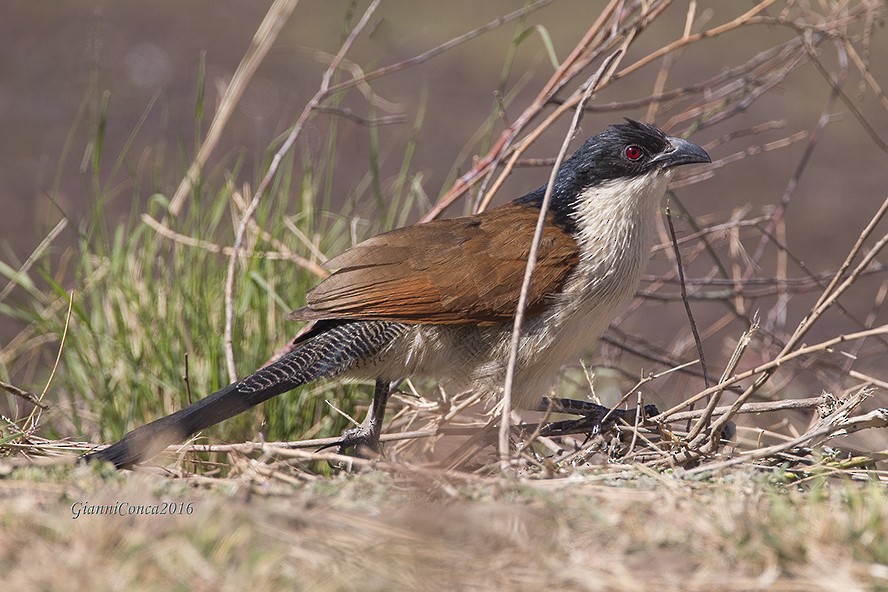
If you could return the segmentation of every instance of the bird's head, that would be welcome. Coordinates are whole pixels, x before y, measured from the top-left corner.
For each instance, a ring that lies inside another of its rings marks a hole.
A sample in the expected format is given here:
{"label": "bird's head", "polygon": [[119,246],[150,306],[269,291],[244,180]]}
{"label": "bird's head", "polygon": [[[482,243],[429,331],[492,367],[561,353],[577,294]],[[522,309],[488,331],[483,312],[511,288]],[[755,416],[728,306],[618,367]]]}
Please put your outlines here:
{"label": "bird's head", "polygon": [[[592,215],[603,206],[638,208],[646,204],[654,208],[664,193],[667,182],[678,165],[712,162],[707,152],[695,143],[676,137],[668,136],[655,126],[627,119],[625,123],[612,125],[607,130],[588,139],[561,167],[557,176],[550,208],[554,214],[556,223],[570,230],[575,230],[578,218]],[[544,186],[518,200],[521,203],[539,205],[546,190]]]}
{"label": "bird's head", "polygon": [[654,126],[629,119],[625,123],[613,125],[603,132],[591,138],[566,161],[559,173],[559,177],[565,176],[564,182],[577,184],[576,189],[582,189],[614,179],[627,179],[667,172],[680,165],[711,162],[709,155],[700,146],[684,139],[669,136]]}

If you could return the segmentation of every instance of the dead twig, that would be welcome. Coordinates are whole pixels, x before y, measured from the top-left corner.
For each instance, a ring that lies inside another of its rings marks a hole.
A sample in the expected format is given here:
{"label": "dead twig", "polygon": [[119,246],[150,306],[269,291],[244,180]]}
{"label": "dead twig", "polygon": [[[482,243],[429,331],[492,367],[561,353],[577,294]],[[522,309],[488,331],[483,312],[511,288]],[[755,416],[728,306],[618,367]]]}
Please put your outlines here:
{"label": "dead twig", "polygon": [[7,391],[11,395],[18,397],[33,405],[37,406],[43,409],[48,409],[47,405],[41,402],[37,395],[36,395],[6,382],[0,381],[0,388]]}
{"label": "dead twig", "polygon": [[[888,324],[867,330],[849,334],[844,334],[813,345],[799,348],[760,365],[750,370],[734,375],[723,382],[700,392],[653,418],[654,421],[664,421],[678,411],[691,404],[717,392],[725,387],[775,369],[788,362],[797,358],[828,350],[835,345],[875,335],[888,334]],[[744,400],[739,405],[735,403],[736,409],[743,405]]]}
{"label": "dead twig", "polygon": [[[583,37],[530,104],[500,136],[485,156],[479,159],[470,171],[461,176],[444,196],[443,195],[422,219],[423,222],[434,219],[465,192],[481,179],[489,168],[496,166],[502,158],[506,149],[529,121],[539,113],[549,101],[570,79],[574,75],[594,59],[596,53],[589,51],[594,41],[620,4],[622,0],[610,0],[591,27],[587,30]],[[567,106],[562,112],[566,111],[576,104]],[[477,210],[484,209],[483,203]],[[493,191],[487,193],[492,196]]]}
{"label": "dead twig", "polygon": [[[723,384],[735,371],[744,353],[751,342],[752,338],[758,327],[757,319],[755,320],[751,328],[744,332],[739,341],[718,383]],[[715,413],[717,405],[724,391],[718,391],[707,401],[707,405],[699,420],[689,432],[687,439],[689,441],[694,441],[705,429],[709,427],[711,418]],[[727,411],[718,415],[730,412],[730,406]]]}
{"label": "dead twig", "polygon": [[516,311],[501,403],[499,438],[499,449],[502,473],[506,473],[511,470],[510,438],[511,398],[523,322],[532,275],[536,263],[537,253],[545,227],[546,217],[559,170],[578,126],[583,113],[582,106],[591,96],[603,76],[623,53],[619,50],[607,58],[596,73],[582,86],[579,93],[580,97],[573,121],[565,137],[552,169],[540,207],[540,212],[531,244]]}
{"label": "dead twig", "polygon": [[707,388],[710,386],[710,380],[701,339],[693,315],[687,296],[684,269],[682,262],[681,255],[676,236],[670,209],[667,204],[666,211],[666,218],[668,225],[670,236],[672,241],[676,267],[679,278],[680,291],[697,350],[698,357],[703,374],[704,383]]}
{"label": "dead twig", "polygon": [[[178,243],[188,246],[199,248],[211,253],[218,253],[229,257],[238,253],[234,247],[224,246],[219,244],[185,235],[174,231],[154,218],[147,214],[142,214],[141,220],[159,234]],[[307,270],[318,277],[323,278],[330,274],[322,266],[291,251],[283,244],[269,236],[262,236],[263,240],[269,240],[279,247],[279,251],[257,251],[245,248],[241,248],[240,255],[244,257],[257,257],[270,260],[284,260],[289,261]]]}
{"label": "dead twig", "polygon": [[888,409],[880,409],[857,418],[849,418],[850,413],[871,393],[870,389],[864,388],[846,400],[834,411],[828,416],[822,419],[804,434],[796,438],[780,444],[756,449],[727,460],[712,462],[688,470],[683,474],[690,476],[706,472],[713,472],[751,461],[768,457],[778,453],[804,445],[814,446],[830,437],[872,427],[888,427]]}
{"label": "dead twig", "polygon": [[[787,410],[814,408],[826,402],[823,396],[809,398],[744,404],[737,410],[737,414],[763,413]],[[668,418],[668,422],[678,422],[701,418],[708,414],[715,416],[726,414],[731,410],[731,406],[722,406],[711,409],[705,409],[675,413]]]}

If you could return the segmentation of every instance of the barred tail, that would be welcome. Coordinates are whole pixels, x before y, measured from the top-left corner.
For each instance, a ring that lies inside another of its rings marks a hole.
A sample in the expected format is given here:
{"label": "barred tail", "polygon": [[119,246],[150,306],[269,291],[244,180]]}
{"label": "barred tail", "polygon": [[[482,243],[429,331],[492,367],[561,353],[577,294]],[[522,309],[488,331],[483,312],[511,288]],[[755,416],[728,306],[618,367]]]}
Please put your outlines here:
{"label": "barred tail", "polygon": [[405,325],[389,322],[371,321],[367,322],[336,322],[309,338],[277,361],[181,410],[131,431],[116,443],[100,451],[88,454],[82,459],[86,462],[99,461],[111,462],[118,468],[127,468],[151,458],[169,446],[183,440],[197,432],[241,413],[258,404],[301,385],[323,377],[334,376],[379,353],[382,348],[407,329]]}

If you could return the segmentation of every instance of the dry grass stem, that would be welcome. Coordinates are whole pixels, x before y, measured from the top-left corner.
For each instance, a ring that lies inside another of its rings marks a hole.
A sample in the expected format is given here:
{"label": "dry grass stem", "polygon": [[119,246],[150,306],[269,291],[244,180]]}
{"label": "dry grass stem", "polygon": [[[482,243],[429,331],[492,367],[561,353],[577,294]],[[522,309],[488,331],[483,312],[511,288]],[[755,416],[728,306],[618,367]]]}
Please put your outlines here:
{"label": "dry grass stem", "polygon": [[225,318],[224,343],[230,382],[235,382],[237,378],[233,349],[233,295],[238,255],[253,214],[273,181],[284,156],[291,150],[310,116],[332,93],[330,87],[333,76],[338,69],[345,55],[366,26],[381,0],[373,0],[345,41],[325,72],[319,90],[305,106],[301,115],[280,147],[275,153],[264,176],[257,187],[254,195],[237,228],[230,258],[225,286]]}
{"label": "dry grass stem", "polygon": [[545,226],[546,217],[560,167],[578,127],[583,111],[583,105],[587,102],[605,74],[619,58],[623,51],[619,51],[608,57],[602,64],[598,71],[581,86],[580,97],[573,120],[565,136],[548,181],[541,205],[533,239],[531,244],[516,311],[501,403],[499,442],[499,448],[501,460],[501,468],[504,473],[511,469],[510,440],[511,396],[523,322],[532,275],[536,263],[537,253]]}
{"label": "dry grass stem", "polygon": [[290,15],[297,5],[298,0],[275,0],[256,32],[250,46],[227,87],[218,109],[199,152],[171,200],[169,210],[173,217],[178,215],[189,193],[200,176],[203,167],[218,144],[223,131],[255,72],[267,54]]}

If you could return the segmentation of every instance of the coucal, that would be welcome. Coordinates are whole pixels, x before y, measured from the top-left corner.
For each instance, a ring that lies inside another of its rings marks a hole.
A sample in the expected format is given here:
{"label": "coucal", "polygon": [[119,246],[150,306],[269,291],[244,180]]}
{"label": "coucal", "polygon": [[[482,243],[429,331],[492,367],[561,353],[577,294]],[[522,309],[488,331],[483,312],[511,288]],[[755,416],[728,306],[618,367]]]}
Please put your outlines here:
{"label": "coucal", "polygon": [[[169,445],[242,412],[270,398],[322,377],[375,379],[376,387],[366,422],[344,434],[343,445],[364,443],[376,449],[389,393],[401,378],[416,375],[435,379],[454,392],[472,388],[495,394],[501,392],[510,346],[512,327],[530,247],[546,187],[541,187],[527,195],[480,214],[401,228],[373,237],[329,260],[325,266],[334,272],[308,293],[306,306],[291,313],[290,319],[315,323],[299,336],[292,350],[273,363],[179,411],[131,431],[114,445],[88,455],[85,460],[105,460],[122,469],[147,460]],[[562,366],[579,357],[603,332],[620,307],[634,296],[654,242],[657,211],[675,166],[710,162],[710,157],[699,145],[665,134],[656,127],[628,119],[589,139],[559,168],[532,279],[514,379],[513,400],[515,407],[536,409]]]}

